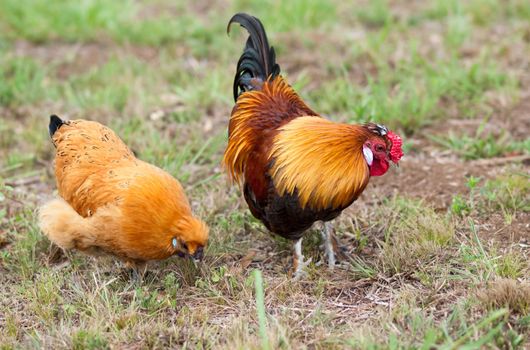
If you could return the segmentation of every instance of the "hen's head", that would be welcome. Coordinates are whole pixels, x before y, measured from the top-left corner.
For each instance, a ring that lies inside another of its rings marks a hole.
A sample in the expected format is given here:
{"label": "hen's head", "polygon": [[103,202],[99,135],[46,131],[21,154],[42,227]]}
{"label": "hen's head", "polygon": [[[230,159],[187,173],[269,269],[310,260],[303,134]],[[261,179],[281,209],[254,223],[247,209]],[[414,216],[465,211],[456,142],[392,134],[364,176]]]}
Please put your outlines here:
{"label": "hen's head", "polygon": [[191,216],[179,219],[174,228],[174,234],[171,240],[171,245],[174,253],[182,257],[189,256],[197,260],[202,260],[203,252],[208,240],[209,230],[207,225],[201,220]]}
{"label": "hen's head", "polygon": [[390,165],[390,161],[397,164],[403,155],[402,146],[402,141],[401,137],[389,130],[384,126],[379,124],[369,123],[364,126],[372,133],[363,145],[363,155],[370,169],[370,176],[380,176],[386,173]]}

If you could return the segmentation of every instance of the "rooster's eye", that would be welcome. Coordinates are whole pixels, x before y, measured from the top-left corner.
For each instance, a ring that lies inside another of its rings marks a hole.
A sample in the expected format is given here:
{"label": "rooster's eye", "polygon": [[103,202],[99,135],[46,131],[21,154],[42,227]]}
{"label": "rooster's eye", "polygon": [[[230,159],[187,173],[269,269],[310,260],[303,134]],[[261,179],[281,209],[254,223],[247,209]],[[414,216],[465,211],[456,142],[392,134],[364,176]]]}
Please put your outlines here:
{"label": "rooster's eye", "polygon": [[375,148],[377,152],[382,152],[384,149],[385,148],[381,145],[377,145]]}

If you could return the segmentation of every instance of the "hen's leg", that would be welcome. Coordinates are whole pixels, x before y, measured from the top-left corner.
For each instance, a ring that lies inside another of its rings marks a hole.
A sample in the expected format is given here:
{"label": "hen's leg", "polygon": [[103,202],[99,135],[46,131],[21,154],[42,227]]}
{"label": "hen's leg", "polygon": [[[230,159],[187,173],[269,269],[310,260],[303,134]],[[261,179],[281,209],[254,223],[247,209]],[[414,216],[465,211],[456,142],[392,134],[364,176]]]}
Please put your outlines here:
{"label": "hen's leg", "polygon": [[333,225],[329,222],[323,222],[323,229],[321,232],[324,242],[325,253],[327,257],[328,263],[328,268],[333,271],[335,264],[336,260],[335,258],[333,230]]}
{"label": "hen's leg", "polygon": [[128,260],[125,264],[127,268],[131,269],[131,278],[132,282],[138,285],[142,284],[143,279],[143,275],[145,274],[146,263],[138,263],[134,261],[130,260]]}
{"label": "hen's leg", "polygon": [[302,237],[295,242],[294,247],[293,268],[294,272],[293,279],[297,280],[304,276],[306,273],[303,269],[308,266],[311,261],[311,259],[309,259],[304,261],[304,257],[302,253]]}
{"label": "hen's leg", "polygon": [[140,273],[139,272],[137,267],[135,267],[131,269],[131,280],[134,284],[141,285],[142,279],[142,277]]}

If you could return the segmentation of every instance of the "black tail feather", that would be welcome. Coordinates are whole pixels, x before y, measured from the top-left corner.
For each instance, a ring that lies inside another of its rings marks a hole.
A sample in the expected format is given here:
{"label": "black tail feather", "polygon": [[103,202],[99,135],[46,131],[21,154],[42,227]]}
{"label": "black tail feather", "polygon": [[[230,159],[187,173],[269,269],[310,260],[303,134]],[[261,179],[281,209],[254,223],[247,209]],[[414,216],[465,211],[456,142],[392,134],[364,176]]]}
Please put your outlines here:
{"label": "black tail feather", "polygon": [[237,69],[234,80],[233,91],[235,101],[241,93],[252,89],[251,79],[256,78],[262,81],[266,81],[269,77],[273,78],[280,74],[280,67],[276,62],[274,48],[269,46],[267,36],[264,28],[259,19],[244,13],[237,13],[230,19],[227,29],[228,34],[232,23],[238,23],[249,32],[249,37],[246,43],[243,53],[238,62]]}
{"label": "black tail feather", "polygon": [[50,137],[53,137],[54,134],[65,122],[56,115],[52,115],[50,116],[49,131]]}

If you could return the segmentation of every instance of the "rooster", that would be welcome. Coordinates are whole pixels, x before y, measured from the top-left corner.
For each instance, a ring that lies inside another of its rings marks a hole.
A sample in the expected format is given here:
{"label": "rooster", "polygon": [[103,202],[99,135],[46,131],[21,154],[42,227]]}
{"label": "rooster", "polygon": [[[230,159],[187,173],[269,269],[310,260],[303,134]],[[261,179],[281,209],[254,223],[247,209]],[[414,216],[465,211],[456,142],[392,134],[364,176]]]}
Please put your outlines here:
{"label": "rooster", "polygon": [[147,261],[164,259],[176,254],[201,259],[208,239],[208,228],[205,223],[192,215],[190,205],[179,182],[163,170],[138,159],[112,130],[96,122],[82,120],[64,121],[54,115],[50,117],[49,132],[56,149],[55,172],[60,198],[54,199],[42,206],[39,212],[39,226],[52,242],[64,249],[76,249],[95,256],[104,253],[116,256],[132,268],[134,278],[139,279],[138,271]]}
{"label": "rooster", "polygon": [[329,268],[333,268],[335,261],[333,232],[330,222],[358,198],[366,187],[371,176],[380,176],[386,173],[391,162],[398,163],[403,154],[401,138],[381,124],[369,123],[361,125],[337,123],[324,118],[307,106],[280,74],[280,66],[276,63],[274,49],[270,46],[263,26],[258,18],[239,12],[230,19],[227,29],[228,34],[233,23],[238,23],[249,32],[249,37],[238,63],[233,85],[234,107],[229,121],[228,144],[223,157],[223,164],[232,180],[240,184],[251,213],[265,225],[269,231],[294,241],[293,269],[295,278],[300,277],[310,260],[304,262],[302,251],[302,236],[317,221],[325,222],[323,234]]}

